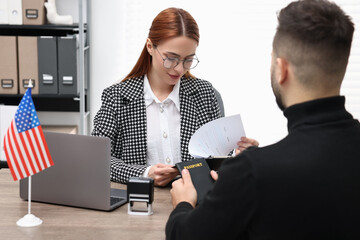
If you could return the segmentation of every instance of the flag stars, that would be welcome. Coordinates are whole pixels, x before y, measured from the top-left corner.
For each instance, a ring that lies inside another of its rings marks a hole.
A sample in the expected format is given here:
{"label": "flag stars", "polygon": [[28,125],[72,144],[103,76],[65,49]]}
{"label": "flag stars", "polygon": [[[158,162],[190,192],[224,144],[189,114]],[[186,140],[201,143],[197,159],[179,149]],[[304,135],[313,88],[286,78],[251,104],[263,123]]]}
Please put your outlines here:
{"label": "flag stars", "polygon": [[15,125],[19,132],[27,131],[28,130],[32,128],[34,128],[40,125],[33,102],[31,96],[30,91],[27,91],[24,96],[19,105],[19,107],[15,115]]}

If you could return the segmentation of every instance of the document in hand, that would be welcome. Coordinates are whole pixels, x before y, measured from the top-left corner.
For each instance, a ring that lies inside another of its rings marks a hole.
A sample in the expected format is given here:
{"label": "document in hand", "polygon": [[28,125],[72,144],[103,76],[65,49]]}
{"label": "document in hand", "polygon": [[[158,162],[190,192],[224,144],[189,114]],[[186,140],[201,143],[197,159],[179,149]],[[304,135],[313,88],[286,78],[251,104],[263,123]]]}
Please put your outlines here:
{"label": "document in hand", "polygon": [[237,143],[241,137],[245,136],[245,133],[240,115],[240,114],[227,117],[223,117],[209,122],[198,129],[193,135],[190,140],[189,145],[189,152],[193,157],[198,158],[205,158],[219,156],[227,156],[233,149],[237,148]]}
{"label": "document in hand", "polygon": [[237,143],[243,135],[245,137],[245,133],[240,115],[239,114],[234,116],[219,118],[204,125],[197,130],[191,138],[189,144],[189,152],[195,159],[191,161],[177,163],[176,166],[181,174],[182,169],[186,168],[189,170],[193,184],[197,191],[198,197],[197,204],[204,198],[208,191],[212,189],[214,181],[210,174],[210,169],[218,170],[223,160],[229,157],[230,152],[237,147]]}

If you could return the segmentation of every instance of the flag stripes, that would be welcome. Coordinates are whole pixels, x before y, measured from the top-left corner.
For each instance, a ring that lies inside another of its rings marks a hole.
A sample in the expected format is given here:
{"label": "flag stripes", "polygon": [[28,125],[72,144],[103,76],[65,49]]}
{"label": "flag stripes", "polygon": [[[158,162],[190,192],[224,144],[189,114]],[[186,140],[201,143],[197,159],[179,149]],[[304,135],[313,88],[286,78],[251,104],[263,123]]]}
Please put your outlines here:
{"label": "flag stripes", "polygon": [[24,132],[18,133],[15,124],[13,119],[5,137],[4,145],[5,153],[11,172],[15,181],[34,174],[49,167],[53,165],[53,163],[40,125],[36,127]]}

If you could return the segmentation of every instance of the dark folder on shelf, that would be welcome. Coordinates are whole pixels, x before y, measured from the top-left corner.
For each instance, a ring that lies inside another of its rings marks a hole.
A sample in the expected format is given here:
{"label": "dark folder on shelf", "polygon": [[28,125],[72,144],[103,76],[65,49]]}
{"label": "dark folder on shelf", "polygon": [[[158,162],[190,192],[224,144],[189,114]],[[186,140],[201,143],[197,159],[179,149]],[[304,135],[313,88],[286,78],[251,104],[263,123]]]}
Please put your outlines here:
{"label": "dark folder on shelf", "polygon": [[32,80],[32,84],[33,86],[32,90],[32,94],[39,94],[38,73],[38,54],[37,37],[18,36],[18,47],[19,69],[19,86],[20,94],[24,94],[27,90],[30,79]]}
{"label": "dark folder on shelf", "polygon": [[56,37],[52,36],[39,36],[38,39],[38,60],[39,82],[39,94],[58,94],[58,85],[57,62],[57,41]]}
{"label": "dark folder on shelf", "polygon": [[16,36],[0,36],[0,94],[18,94],[18,82],[17,61],[17,55]]}
{"label": "dark folder on shelf", "polygon": [[197,204],[202,201],[207,193],[212,189],[214,181],[211,176],[210,173],[210,169],[207,163],[206,159],[202,158],[199,159],[195,159],[191,161],[175,163],[181,175],[181,171],[185,168],[189,170],[191,177],[192,181],[197,192]]}
{"label": "dark folder on shelf", "polygon": [[76,36],[74,35],[72,36],[62,37],[58,37],[58,64],[59,90],[59,94],[66,95],[78,95],[77,66],[77,57],[76,40]]}

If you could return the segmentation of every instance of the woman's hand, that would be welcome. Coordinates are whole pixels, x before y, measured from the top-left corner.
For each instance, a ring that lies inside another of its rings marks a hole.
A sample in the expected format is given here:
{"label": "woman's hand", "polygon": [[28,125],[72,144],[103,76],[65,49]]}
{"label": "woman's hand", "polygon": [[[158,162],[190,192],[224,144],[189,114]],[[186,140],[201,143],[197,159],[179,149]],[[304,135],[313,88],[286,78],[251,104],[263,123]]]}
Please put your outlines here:
{"label": "woman's hand", "polygon": [[238,143],[237,141],[238,148],[235,149],[235,155],[237,155],[243,151],[247,148],[253,146],[259,147],[257,146],[259,146],[259,142],[257,140],[250,138],[245,137],[241,137],[241,139]]}
{"label": "woman's hand", "polygon": [[158,163],[160,164],[153,165],[150,169],[148,175],[148,176],[154,179],[154,186],[165,186],[179,174],[178,170],[171,165],[169,165]]}

